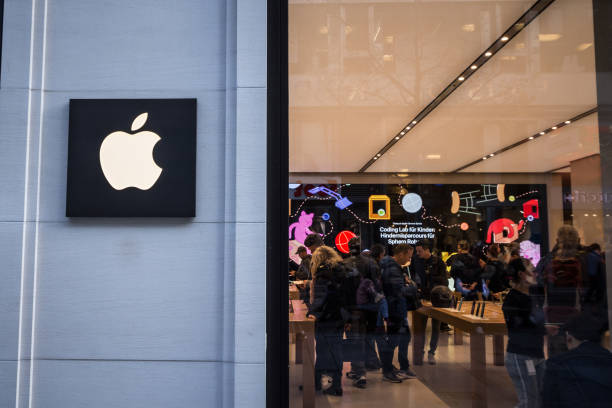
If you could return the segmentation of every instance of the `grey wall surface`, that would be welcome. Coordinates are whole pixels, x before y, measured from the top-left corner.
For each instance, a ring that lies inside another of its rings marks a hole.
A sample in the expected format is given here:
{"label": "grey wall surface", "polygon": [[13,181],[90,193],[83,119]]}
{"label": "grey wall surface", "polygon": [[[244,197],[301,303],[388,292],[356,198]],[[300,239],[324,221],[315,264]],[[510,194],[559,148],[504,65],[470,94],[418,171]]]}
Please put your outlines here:
{"label": "grey wall surface", "polygon": [[[265,241],[266,99],[266,0],[5,0],[0,123],[0,407],[140,407],[265,406]],[[197,218],[184,220],[160,219],[68,219],[64,217],[69,98],[184,98],[198,98]]]}

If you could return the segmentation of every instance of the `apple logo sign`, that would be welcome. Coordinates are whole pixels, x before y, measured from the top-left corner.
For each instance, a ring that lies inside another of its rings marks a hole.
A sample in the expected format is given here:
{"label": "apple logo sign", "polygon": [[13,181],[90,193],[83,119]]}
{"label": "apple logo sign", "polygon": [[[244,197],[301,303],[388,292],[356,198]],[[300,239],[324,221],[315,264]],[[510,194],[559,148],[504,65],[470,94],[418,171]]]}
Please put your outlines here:
{"label": "apple logo sign", "polygon": [[[70,99],[69,112],[66,196],[66,217],[196,217],[197,135],[197,120],[198,104],[196,98],[154,99]],[[206,160],[223,160],[223,158],[208,156]],[[219,174],[207,172],[206,177],[215,177]],[[210,138],[220,135],[205,135]]]}
{"label": "apple logo sign", "polygon": [[[106,136],[101,145],[99,154],[102,171],[108,182],[115,190],[122,190],[129,187],[135,187],[141,190],[148,190],[155,184],[161,174],[162,170],[155,162],[153,156],[153,150],[157,142],[161,139],[159,135],[150,131],[143,131],[132,134],[121,131],[115,131]],[[148,118],[148,113],[145,112],[136,117],[131,126],[131,131],[135,132],[143,127]]]}

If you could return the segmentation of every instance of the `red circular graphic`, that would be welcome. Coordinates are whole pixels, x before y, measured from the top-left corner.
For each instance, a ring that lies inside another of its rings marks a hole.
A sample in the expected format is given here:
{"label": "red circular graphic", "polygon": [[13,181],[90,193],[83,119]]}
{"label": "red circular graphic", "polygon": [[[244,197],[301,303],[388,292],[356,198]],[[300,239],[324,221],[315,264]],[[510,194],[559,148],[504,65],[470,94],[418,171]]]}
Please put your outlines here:
{"label": "red circular graphic", "polygon": [[461,230],[466,231],[469,229],[469,224],[465,222],[462,222],[460,226]]}
{"label": "red circular graphic", "polygon": [[351,251],[349,251],[348,243],[351,239],[357,237],[355,236],[357,235],[350,231],[345,230],[338,233],[338,234],[335,239],[335,244],[337,249],[341,252],[347,254]]}

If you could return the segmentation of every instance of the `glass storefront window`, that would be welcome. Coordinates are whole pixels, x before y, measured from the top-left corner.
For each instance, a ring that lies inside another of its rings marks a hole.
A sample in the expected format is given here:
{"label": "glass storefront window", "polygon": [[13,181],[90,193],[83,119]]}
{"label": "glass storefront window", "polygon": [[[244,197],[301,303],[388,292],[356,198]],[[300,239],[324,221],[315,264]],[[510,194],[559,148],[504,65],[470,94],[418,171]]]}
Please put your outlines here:
{"label": "glass storefront window", "polygon": [[[611,240],[612,192],[609,188],[608,100],[607,19],[609,5],[597,0],[517,1],[375,1],[317,2],[289,0],[289,242],[289,402],[291,407],[348,406],[507,407],[609,405],[612,378],[599,374],[612,372],[610,349],[605,255]],[[575,389],[584,390],[576,400]]]}

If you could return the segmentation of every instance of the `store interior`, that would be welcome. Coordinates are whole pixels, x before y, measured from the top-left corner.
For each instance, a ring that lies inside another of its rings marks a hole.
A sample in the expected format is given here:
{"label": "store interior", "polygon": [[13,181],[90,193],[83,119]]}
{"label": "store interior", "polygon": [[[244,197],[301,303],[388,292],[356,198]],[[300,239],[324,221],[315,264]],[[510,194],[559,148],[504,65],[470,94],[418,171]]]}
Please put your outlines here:
{"label": "store interior", "polygon": [[[612,199],[602,188],[592,0],[418,1],[321,1],[289,0],[289,258],[299,265],[298,247],[303,246],[306,233],[316,232],[343,257],[348,257],[348,239],[358,236],[363,250],[379,243],[389,248],[400,243],[415,245],[423,239],[432,240],[434,252],[445,259],[455,251],[459,240],[465,240],[485,252],[492,243],[520,245],[520,255],[535,264],[554,247],[559,227],[570,224],[577,230],[584,245],[604,242],[605,203]],[[295,330],[290,333],[290,406],[345,407],[399,406],[456,407],[515,407],[519,400],[505,366],[496,364],[494,336],[486,335],[486,390],[474,391],[474,372],[470,359],[471,335],[458,342],[453,330],[441,333],[436,365],[411,365],[417,377],[398,385],[383,382],[381,372],[368,372],[368,388],[356,389],[344,375],[342,398],[315,393],[313,405],[304,399],[305,389],[311,383],[303,378],[303,365],[308,363]]]}

